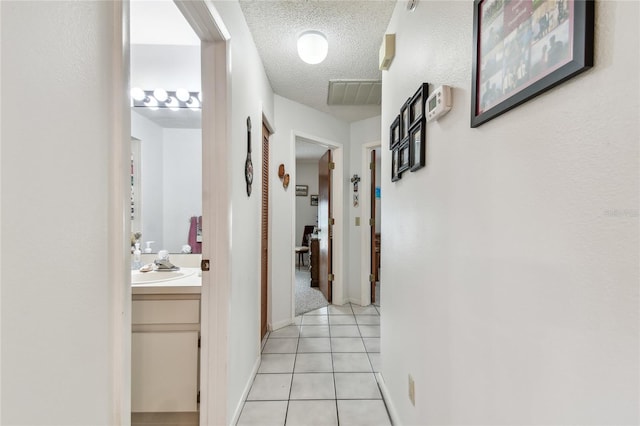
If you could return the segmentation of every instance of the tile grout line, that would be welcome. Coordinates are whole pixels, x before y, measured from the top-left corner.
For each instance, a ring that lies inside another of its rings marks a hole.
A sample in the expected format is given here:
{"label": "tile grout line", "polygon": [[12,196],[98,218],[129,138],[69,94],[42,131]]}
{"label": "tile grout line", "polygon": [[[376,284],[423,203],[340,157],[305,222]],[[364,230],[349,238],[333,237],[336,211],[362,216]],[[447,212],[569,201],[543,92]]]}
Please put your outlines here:
{"label": "tile grout line", "polygon": [[340,422],[339,417],[337,401],[337,391],[335,375],[335,369],[333,355],[333,347],[331,333],[331,325],[330,320],[329,309],[327,306],[327,321],[329,325],[328,327],[329,341],[329,345],[331,361],[332,369],[332,376],[334,387],[334,399],[336,418],[337,425],[339,426]]}
{"label": "tile grout line", "polygon": [[[331,316],[329,312],[329,306],[325,307],[327,311],[326,314],[321,314],[326,318],[329,352],[331,359],[331,368],[334,385],[334,399],[336,416],[336,420],[340,425],[338,406],[338,401],[336,375],[335,364],[333,354],[335,353],[332,338],[339,338],[332,335],[332,329]],[[302,337],[302,328],[304,324],[304,318],[305,314],[301,315],[300,323],[293,326],[297,328],[293,367],[292,367],[290,387],[285,414],[285,425],[288,418],[293,387],[293,381],[300,351],[301,339],[306,337]],[[381,324],[360,324],[352,305],[349,301],[348,308],[351,312],[351,314],[336,313],[336,315],[352,315],[358,331],[358,336],[353,336],[359,339],[364,349],[364,352],[339,352],[339,354],[360,354],[364,353],[367,357],[372,374],[375,374],[369,351],[364,343],[364,338],[360,325],[377,326]],[[357,398],[343,398],[344,400],[353,401],[358,401],[369,400],[374,401],[377,399]],[[266,340],[279,339],[279,336],[272,336],[270,332]],[[390,419],[384,398],[382,398],[386,413],[389,419]],[[249,399],[245,399],[241,414],[244,410]],[[261,355],[264,355],[265,341],[261,349]],[[254,377],[251,387],[255,384],[257,373]],[[318,352],[309,352],[309,354],[320,354],[324,351]],[[324,373],[321,371],[312,371],[306,373]],[[283,401],[279,399],[273,400],[259,400],[262,401]],[[273,373],[259,373],[261,374],[280,374],[273,371]],[[377,317],[381,316],[376,307]],[[311,324],[311,326],[317,326],[325,324]],[[360,371],[347,372],[344,373],[359,373]],[[379,335],[370,337],[380,339]],[[349,324],[335,324],[345,326]],[[378,390],[380,391],[380,387],[377,383]],[[288,336],[282,336],[283,339]],[[279,353],[273,353],[274,355]]]}
{"label": "tile grout line", "polygon": [[300,343],[300,339],[301,329],[304,317],[304,313],[301,319],[301,323],[298,329],[298,334],[295,351],[293,368],[292,369],[290,387],[289,393],[287,401],[287,408],[285,414],[284,425],[286,425],[291,400],[291,396],[293,385],[293,381],[295,373],[295,369],[297,361],[299,345]]}

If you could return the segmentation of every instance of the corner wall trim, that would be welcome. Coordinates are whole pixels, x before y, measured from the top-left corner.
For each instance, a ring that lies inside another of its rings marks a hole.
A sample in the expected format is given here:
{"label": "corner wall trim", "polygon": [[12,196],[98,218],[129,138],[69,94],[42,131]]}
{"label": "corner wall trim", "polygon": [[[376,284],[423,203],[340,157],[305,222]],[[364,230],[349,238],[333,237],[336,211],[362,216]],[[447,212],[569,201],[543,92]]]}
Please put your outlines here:
{"label": "corner wall trim", "polygon": [[269,329],[271,331],[277,330],[286,326],[290,325],[294,323],[294,319],[284,319],[286,320],[278,321],[280,322],[270,324]]}
{"label": "corner wall trim", "polygon": [[243,391],[241,398],[238,402],[230,425],[235,425],[238,421],[242,411],[246,398],[247,398],[260,364],[261,362],[261,355],[259,355],[256,360],[253,367],[250,377]]}
{"label": "corner wall trim", "polygon": [[401,425],[401,423],[396,410],[391,400],[390,394],[387,388],[382,375],[379,371],[378,373],[375,373],[376,380],[378,384],[385,404],[392,423],[394,425]]}

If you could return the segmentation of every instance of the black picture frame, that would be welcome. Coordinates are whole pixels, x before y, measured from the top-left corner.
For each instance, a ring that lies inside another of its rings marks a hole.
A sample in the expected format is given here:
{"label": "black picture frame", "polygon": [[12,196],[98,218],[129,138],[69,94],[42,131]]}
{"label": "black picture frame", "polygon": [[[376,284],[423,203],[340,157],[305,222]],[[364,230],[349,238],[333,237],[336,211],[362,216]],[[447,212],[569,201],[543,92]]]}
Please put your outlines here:
{"label": "black picture frame", "polygon": [[396,146],[392,151],[391,172],[391,181],[393,182],[397,181],[402,178],[401,177],[401,176],[398,169],[399,165],[399,146]]}
{"label": "black picture frame", "polygon": [[409,137],[407,136],[401,143],[398,149],[399,153],[398,154],[398,174],[401,175],[402,173],[410,168],[410,150]]}
{"label": "black picture frame", "polygon": [[308,194],[308,185],[296,185],[295,188],[295,195],[298,196],[307,196]]}
{"label": "black picture frame", "polygon": [[310,205],[313,206],[318,206],[318,195],[310,195]]}
{"label": "black picture frame", "polygon": [[586,70],[593,66],[594,34],[594,0],[533,0],[529,2],[507,2],[503,0],[474,0],[471,127],[474,128],[508,111]]}
{"label": "black picture frame", "polygon": [[392,149],[398,145],[400,141],[400,115],[398,115],[395,119],[390,127],[390,139],[389,143],[390,149]]}
{"label": "black picture frame", "polygon": [[404,140],[408,135],[409,127],[410,129],[409,114],[409,105],[412,98],[408,98],[406,102],[402,106],[400,110],[400,141]]}
{"label": "black picture frame", "polygon": [[415,171],[425,166],[426,155],[425,134],[426,127],[424,118],[419,121],[410,129],[409,138],[410,171]]}
{"label": "black picture frame", "polygon": [[428,83],[422,83],[421,85],[411,99],[409,103],[409,130],[420,121],[425,115],[425,104],[427,99],[429,95],[429,87]]}

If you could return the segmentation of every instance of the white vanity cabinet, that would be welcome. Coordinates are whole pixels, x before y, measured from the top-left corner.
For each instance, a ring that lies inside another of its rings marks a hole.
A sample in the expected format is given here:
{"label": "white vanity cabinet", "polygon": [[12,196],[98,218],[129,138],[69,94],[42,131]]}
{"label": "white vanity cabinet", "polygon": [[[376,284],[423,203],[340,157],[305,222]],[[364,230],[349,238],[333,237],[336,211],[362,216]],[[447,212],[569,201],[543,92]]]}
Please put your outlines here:
{"label": "white vanity cabinet", "polygon": [[200,325],[200,294],[137,294],[134,288],[132,303],[132,364],[131,368],[132,396],[132,412],[186,412],[198,410],[198,374],[199,352],[198,344]]}

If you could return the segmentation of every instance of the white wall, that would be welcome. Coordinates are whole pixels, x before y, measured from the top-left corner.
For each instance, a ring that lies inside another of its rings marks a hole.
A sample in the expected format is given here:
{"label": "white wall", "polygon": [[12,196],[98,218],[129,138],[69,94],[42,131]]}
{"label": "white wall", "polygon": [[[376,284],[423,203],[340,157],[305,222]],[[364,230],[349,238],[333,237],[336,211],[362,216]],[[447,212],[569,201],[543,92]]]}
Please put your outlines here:
{"label": "white wall", "polygon": [[155,253],[164,246],[164,186],[163,170],[164,152],[163,145],[164,137],[162,128],[150,120],[134,111],[131,111],[131,135],[141,141],[140,178],[142,199],[138,210],[142,216],[142,225],[141,248],[146,247],[145,241],[156,241],[151,247]]}
{"label": "white wall", "polygon": [[[293,318],[292,305],[293,298],[292,287],[292,273],[294,266],[294,255],[293,248],[296,244],[292,229],[293,215],[295,207],[295,162],[295,141],[294,132],[300,132],[310,139],[314,137],[343,144],[345,148],[344,165],[348,163],[349,124],[326,114],[279,96],[275,94],[274,99],[276,115],[276,131],[271,140],[270,164],[273,170],[270,174],[272,231],[271,238],[271,249],[272,269],[270,273],[272,309],[271,314],[271,324],[277,327],[288,323]],[[284,189],[277,175],[277,166],[284,163],[287,172],[291,173],[292,180],[287,190]]]}
{"label": "white wall", "polygon": [[139,87],[145,90],[152,90],[158,87],[168,90],[175,90],[179,88],[184,88],[190,91],[201,91],[200,46],[170,45],[146,45],[132,44],[131,49],[131,87]]}
{"label": "white wall", "polygon": [[121,421],[113,416],[120,403],[113,401],[116,366],[129,362],[120,358],[127,348],[114,348],[115,327],[129,318],[126,311],[112,316],[114,277],[119,272],[108,270],[113,261],[109,249],[123,231],[110,227],[110,183],[108,165],[115,141],[122,142],[121,135],[113,135],[114,120],[122,121],[113,102],[118,60],[111,47],[120,38],[118,5],[110,2],[3,2],[1,6],[2,150],[2,263],[0,270],[2,285],[1,311],[2,315],[1,404],[3,425],[110,425]]}
{"label": "white wall", "polygon": [[[413,13],[406,12],[404,3],[398,3],[387,31],[396,34],[396,55],[389,71],[383,72],[382,129],[388,128],[403,102],[424,82],[453,85],[453,110],[439,121],[427,126],[427,168],[405,175],[398,183],[390,183],[390,151],[383,148],[382,298],[384,306],[381,334],[382,373],[401,424],[638,424],[639,325],[638,310],[638,237],[639,43],[639,3],[622,1],[596,2],[595,68],[473,130],[469,125],[473,2],[422,1]],[[407,375],[415,378],[416,406],[411,405],[407,396]]]}
{"label": "white wall", "polygon": [[[228,423],[241,406],[242,393],[250,382],[253,369],[259,359],[260,347],[260,224],[261,198],[261,125],[263,112],[270,123],[274,124],[274,103],[272,91],[239,5],[236,1],[215,1],[215,6],[230,34],[230,67],[231,71],[230,104],[232,111],[229,124],[231,153],[229,160],[231,177],[232,207],[230,213],[232,217],[232,257],[231,261],[232,275],[230,305],[229,362]],[[248,198],[245,189],[244,166],[247,153],[247,142],[246,121],[248,115],[252,119],[252,161],[254,169],[254,179],[252,195]],[[272,137],[271,146],[275,145]]]}
{"label": "white wall", "polygon": [[[349,214],[349,244],[348,281],[348,298],[355,303],[364,303],[360,297],[361,278],[360,259],[362,247],[361,238],[362,226],[368,227],[369,219],[364,217],[362,201],[357,207],[353,207],[353,186],[350,181],[351,177],[356,174],[362,178],[363,173],[369,173],[369,169],[362,171],[362,148],[364,144],[369,144],[381,141],[381,116],[371,118],[352,123],[350,127],[350,169],[345,189],[348,197],[347,206]],[[359,197],[362,198],[362,192],[369,189],[363,188],[363,183],[359,181]],[[361,226],[355,226],[356,217],[361,217]]]}
{"label": "white wall", "polygon": [[188,239],[191,216],[202,216],[202,131],[198,129],[164,129],[163,134],[164,171],[163,176],[163,224],[164,246],[156,246],[157,250],[166,249],[174,253],[180,252],[183,245],[188,244]]}
{"label": "white wall", "polygon": [[295,215],[296,225],[295,242],[296,246],[301,244],[305,225],[317,225],[318,213],[318,206],[311,206],[310,199],[310,195],[318,195],[319,186],[318,185],[318,160],[296,160],[296,174],[295,181],[297,185],[308,185],[308,196],[295,196]]}

